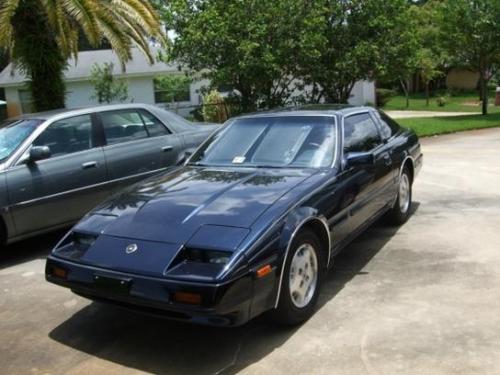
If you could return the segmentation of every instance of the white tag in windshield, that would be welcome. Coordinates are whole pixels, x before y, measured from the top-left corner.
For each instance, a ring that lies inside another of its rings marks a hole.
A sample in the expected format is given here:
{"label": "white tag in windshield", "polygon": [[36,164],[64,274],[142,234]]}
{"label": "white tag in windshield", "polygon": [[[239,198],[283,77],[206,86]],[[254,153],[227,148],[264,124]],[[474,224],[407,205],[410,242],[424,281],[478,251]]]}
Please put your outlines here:
{"label": "white tag in windshield", "polygon": [[235,164],[239,164],[244,163],[246,158],[244,157],[246,156],[237,156],[233,159],[232,163]]}

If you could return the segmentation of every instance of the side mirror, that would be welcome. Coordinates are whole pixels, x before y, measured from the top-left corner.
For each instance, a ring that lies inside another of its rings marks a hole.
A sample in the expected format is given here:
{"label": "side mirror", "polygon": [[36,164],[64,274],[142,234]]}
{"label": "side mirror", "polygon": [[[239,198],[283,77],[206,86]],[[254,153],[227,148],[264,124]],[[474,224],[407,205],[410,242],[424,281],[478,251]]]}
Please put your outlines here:
{"label": "side mirror", "polygon": [[47,159],[51,157],[51,152],[49,147],[47,146],[36,146],[32,147],[29,153],[29,162],[35,163],[36,162],[42,160]]}
{"label": "side mirror", "polygon": [[347,167],[356,166],[374,166],[375,164],[375,158],[372,152],[361,152],[363,153],[356,152],[352,152],[347,154],[345,159],[346,161],[346,165]]}

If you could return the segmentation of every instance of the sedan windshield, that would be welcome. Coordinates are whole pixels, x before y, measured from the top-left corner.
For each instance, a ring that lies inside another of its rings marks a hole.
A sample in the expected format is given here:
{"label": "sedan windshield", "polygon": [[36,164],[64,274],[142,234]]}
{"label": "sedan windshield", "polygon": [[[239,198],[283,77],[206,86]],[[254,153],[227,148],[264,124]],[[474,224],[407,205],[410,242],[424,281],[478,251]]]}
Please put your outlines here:
{"label": "sedan windshield", "polygon": [[36,119],[24,119],[12,122],[0,129],[0,161],[7,159],[22,143],[43,121]]}
{"label": "sedan windshield", "polygon": [[238,119],[216,134],[196,152],[190,160],[190,164],[209,166],[225,166],[274,167],[319,168],[330,166],[332,162],[335,149],[335,139],[334,118],[325,116],[285,116],[278,117]]}

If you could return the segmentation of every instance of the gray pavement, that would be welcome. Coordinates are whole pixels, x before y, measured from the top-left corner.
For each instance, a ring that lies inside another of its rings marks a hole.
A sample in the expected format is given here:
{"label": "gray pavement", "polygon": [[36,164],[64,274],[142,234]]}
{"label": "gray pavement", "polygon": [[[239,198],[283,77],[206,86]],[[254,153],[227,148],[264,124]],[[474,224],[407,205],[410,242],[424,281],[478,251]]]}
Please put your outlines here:
{"label": "gray pavement", "polygon": [[166,374],[213,374],[217,373],[282,374],[500,374],[500,129],[491,129],[424,139],[425,165],[414,187],[415,212],[407,224],[397,230],[378,223],[340,255],[324,286],[319,309],[313,318],[301,327],[293,329],[274,328],[261,318],[237,329],[218,329],[181,324],[135,314],[91,303],[43,280],[44,256],[60,234],[41,237],[12,246],[0,258],[0,370],[2,374],[127,374],[141,371]]}

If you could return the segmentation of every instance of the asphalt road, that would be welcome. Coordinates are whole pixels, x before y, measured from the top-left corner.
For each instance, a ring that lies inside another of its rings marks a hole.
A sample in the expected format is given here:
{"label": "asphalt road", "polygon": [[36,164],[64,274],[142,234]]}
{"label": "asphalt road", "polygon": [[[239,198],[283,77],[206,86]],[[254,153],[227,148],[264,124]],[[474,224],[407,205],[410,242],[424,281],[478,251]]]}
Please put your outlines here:
{"label": "asphalt road", "polygon": [[125,374],[139,372],[194,374],[235,373],[266,374],[500,374],[500,128],[424,139],[425,165],[414,187],[414,214],[406,225],[396,230],[378,223],[340,255],[324,286],[319,309],[313,318],[301,327],[292,330],[275,327],[260,319],[236,329],[217,329],[170,322],[91,303],[43,280],[44,258],[60,234],[41,237],[12,246],[0,257],[0,373],[5,374]]}

